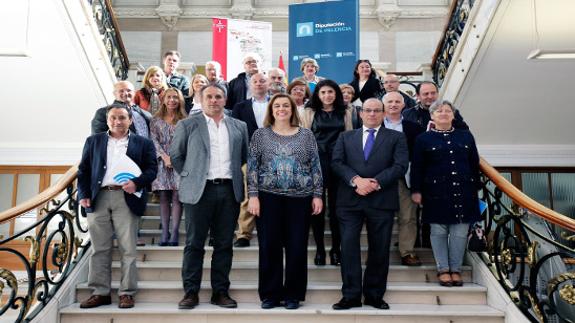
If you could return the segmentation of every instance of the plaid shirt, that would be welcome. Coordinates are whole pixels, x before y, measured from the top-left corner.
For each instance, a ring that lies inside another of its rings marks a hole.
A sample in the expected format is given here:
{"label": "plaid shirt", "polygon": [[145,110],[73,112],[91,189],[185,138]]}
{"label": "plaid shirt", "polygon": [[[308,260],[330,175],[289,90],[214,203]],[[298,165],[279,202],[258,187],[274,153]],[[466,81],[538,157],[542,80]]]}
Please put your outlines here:
{"label": "plaid shirt", "polygon": [[182,91],[183,95],[187,97],[189,94],[190,83],[189,79],[185,76],[174,71],[171,75],[167,76],[167,82],[169,87],[178,89],[178,90]]}

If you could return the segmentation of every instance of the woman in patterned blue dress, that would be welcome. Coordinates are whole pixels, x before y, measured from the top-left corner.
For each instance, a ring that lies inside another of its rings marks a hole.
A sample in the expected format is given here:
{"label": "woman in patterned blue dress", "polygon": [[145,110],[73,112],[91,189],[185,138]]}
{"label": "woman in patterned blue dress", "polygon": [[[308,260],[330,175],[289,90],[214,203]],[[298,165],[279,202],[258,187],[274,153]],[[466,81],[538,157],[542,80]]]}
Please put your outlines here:
{"label": "woman in patterned blue dress", "polygon": [[[256,221],[259,245],[259,285],[258,290],[262,304],[262,308],[267,309],[279,306],[282,300],[287,309],[298,309],[300,301],[304,301],[307,285],[307,246],[310,218],[310,214],[316,215],[321,212],[323,204],[321,199],[323,191],[321,170],[315,138],[310,130],[301,127],[296,104],[288,94],[277,94],[272,97],[267,107],[264,127],[255,131],[251,140],[248,161],[248,211],[257,216]],[[285,282],[283,264],[283,249],[285,249]]]}
{"label": "woman in patterned blue dress", "polygon": [[[152,191],[159,192],[160,200],[160,212],[162,231],[160,246],[178,246],[179,229],[182,211],[178,196],[179,177],[172,167],[170,157],[168,153],[172,140],[177,122],[182,119],[186,118],[185,105],[183,96],[181,92],[174,88],[165,90],[161,107],[151,120],[150,127],[151,136],[155,146],[158,160],[158,174],[156,179],[152,184]],[[173,219],[170,227],[170,215]]]}

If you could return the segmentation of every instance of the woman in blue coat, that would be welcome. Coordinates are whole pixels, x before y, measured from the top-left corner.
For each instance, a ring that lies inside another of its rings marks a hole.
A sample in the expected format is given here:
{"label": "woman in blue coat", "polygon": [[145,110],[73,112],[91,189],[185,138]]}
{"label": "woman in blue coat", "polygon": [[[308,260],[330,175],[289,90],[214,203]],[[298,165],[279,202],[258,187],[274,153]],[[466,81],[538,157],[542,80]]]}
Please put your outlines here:
{"label": "woman in blue coat", "polygon": [[437,100],[429,109],[434,126],[431,130],[418,136],[415,142],[413,160],[411,167],[411,188],[413,201],[423,206],[422,218],[424,223],[429,223],[431,228],[430,238],[438,272],[439,283],[443,286],[462,286],[461,269],[466,246],[469,224],[480,220],[477,191],[480,187],[479,170],[479,158],[473,135],[467,130],[454,129],[452,124],[456,110],[450,102]]}

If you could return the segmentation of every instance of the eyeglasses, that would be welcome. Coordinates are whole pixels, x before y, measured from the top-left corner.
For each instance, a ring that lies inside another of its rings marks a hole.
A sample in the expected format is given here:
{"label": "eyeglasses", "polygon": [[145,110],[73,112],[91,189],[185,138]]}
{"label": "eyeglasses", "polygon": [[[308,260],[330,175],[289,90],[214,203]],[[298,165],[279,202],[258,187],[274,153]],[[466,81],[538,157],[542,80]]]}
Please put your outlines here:
{"label": "eyeglasses", "polygon": [[367,114],[374,113],[381,113],[385,110],[381,109],[361,109],[361,111]]}

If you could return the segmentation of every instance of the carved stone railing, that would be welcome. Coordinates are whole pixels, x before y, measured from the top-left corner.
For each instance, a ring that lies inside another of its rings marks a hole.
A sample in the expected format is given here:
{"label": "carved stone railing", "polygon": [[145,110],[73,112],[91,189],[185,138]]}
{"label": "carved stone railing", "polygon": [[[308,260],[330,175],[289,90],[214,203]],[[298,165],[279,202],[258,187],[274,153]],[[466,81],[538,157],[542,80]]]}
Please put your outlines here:
{"label": "carved stone railing", "polygon": [[[6,317],[14,318],[15,322],[30,321],[46,306],[66,280],[90,246],[90,242],[87,238],[87,225],[84,216],[80,216],[75,187],[77,168],[75,165],[64,174],[62,178],[54,185],[33,198],[15,207],[0,213],[0,224],[17,218],[31,211],[39,209],[41,219],[35,223],[9,237],[0,237],[0,291],[2,295],[0,302],[0,322]],[[21,249],[28,249],[27,253]]]}
{"label": "carved stone railing", "polygon": [[128,58],[120,33],[117,21],[114,14],[110,0],[88,0],[92,8],[93,16],[97,24],[98,30],[101,34],[104,45],[108,54],[108,57],[118,80],[126,80],[128,77],[128,72],[130,64]]}
{"label": "carved stone railing", "polygon": [[452,62],[453,57],[458,44],[469,16],[469,14],[474,4],[475,0],[453,0],[450,11],[449,20],[445,28],[442,38],[437,47],[432,60],[432,68],[435,82],[441,87],[443,81]]}
{"label": "carved stone railing", "polygon": [[[572,243],[575,239],[575,220],[547,208],[528,197],[506,180],[482,158],[481,163],[484,184],[480,198],[487,203],[487,207],[484,226],[490,239],[488,251],[480,255],[516,306],[533,322],[575,322],[575,272],[573,267],[575,256],[575,250]],[[561,231],[560,236],[555,233]]]}

